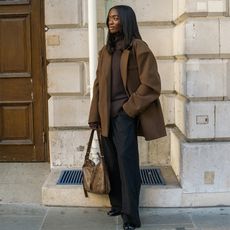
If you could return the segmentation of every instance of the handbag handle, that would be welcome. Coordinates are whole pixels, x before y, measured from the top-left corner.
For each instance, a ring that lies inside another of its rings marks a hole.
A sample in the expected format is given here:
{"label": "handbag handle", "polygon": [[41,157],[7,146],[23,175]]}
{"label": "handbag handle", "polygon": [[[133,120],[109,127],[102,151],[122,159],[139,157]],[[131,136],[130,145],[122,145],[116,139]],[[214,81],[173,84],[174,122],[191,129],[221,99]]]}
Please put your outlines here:
{"label": "handbag handle", "polygon": [[[88,160],[89,158],[91,148],[94,134],[95,129],[92,129],[89,140],[86,153],[85,158],[85,160]],[[100,134],[98,129],[96,129],[97,133],[98,140],[99,144],[100,154],[99,152],[99,157],[104,157],[102,145],[101,140]]]}
{"label": "handbag handle", "polygon": [[104,153],[102,145],[101,135],[99,129],[95,130],[97,131],[97,133],[99,145],[100,152],[99,155],[101,158],[104,157]]}

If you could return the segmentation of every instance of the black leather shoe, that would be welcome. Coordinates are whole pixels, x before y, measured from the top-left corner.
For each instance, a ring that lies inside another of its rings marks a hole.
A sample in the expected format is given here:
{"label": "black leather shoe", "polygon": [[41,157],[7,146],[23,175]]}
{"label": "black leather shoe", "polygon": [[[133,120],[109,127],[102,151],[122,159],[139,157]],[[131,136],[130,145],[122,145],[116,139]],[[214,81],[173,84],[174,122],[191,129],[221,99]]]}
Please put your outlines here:
{"label": "black leather shoe", "polygon": [[124,230],[132,230],[137,229],[135,227],[128,224],[124,224],[123,227]]}
{"label": "black leather shoe", "polygon": [[121,215],[121,211],[113,209],[112,209],[106,213],[108,214],[106,215],[111,216],[116,216]]}

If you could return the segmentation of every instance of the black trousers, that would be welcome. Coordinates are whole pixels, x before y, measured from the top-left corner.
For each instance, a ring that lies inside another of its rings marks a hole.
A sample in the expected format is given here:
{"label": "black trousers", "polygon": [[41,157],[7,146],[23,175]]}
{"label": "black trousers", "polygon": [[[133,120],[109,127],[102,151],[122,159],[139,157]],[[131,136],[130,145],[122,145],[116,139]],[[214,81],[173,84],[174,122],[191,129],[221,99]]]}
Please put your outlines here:
{"label": "black trousers", "polygon": [[129,117],[123,110],[115,117],[111,118],[109,136],[107,137],[102,137],[102,144],[104,149],[105,161],[107,165],[110,179],[111,187],[111,191],[109,195],[110,200],[112,208],[119,210],[121,210],[122,214],[123,222],[131,224],[137,227],[140,227],[139,206],[139,198],[141,182],[139,164],[139,158],[137,136],[137,123],[136,119]]}

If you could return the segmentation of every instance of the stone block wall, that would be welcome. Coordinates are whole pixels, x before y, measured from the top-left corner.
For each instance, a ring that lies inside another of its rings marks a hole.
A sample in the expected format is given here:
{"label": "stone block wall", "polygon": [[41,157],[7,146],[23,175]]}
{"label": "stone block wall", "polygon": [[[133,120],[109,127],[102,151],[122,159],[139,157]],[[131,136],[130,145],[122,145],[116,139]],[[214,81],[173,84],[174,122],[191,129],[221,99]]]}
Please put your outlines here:
{"label": "stone block wall", "polygon": [[[48,92],[51,96],[49,100],[49,133],[51,168],[60,167],[81,167],[84,157],[85,149],[87,144],[89,133],[87,126],[87,118],[90,100],[89,101],[88,47],[87,9],[87,1],[81,0],[72,0],[68,1],[58,0],[45,0],[45,23],[48,28],[46,35],[46,50],[48,63],[47,68]],[[98,1],[98,22],[104,22],[104,1]],[[98,46],[102,47],[104,40],[104,29],[99,27],[98,30]]]}
{"label": "stone block wall", "polygon": [[[180,183],[185,194],[215,192],[228,192],[230,188],[228,167],[229,161],[230,122],[228,118],[230,89],[230,31],[230,0],[104,0],[97,0],[98,24],[98,45],[99,49],[104,45],[106,37],[105,18],[110,7],[116,4],[127,4],[135,9],[142,37],[149,45],[156,57],[162,82],[162,92],[161,99],[168,137],[146,143],[143,138],[139,138],[140,157],[142,165],[171,165]],[[67,2],[63,0],[45,0],[46,22],[48,29],[46,35],[48,88],[48,93],[52,96],[49,100],[49,122],[51,167],[81,167],[89,133],[87,122],[89,106],[88,36],[87,27],[87,0],[71,0]]]}
{"label": "stone block wall", "polygon": [[[229,60],[230,56],[229,41],[230,37],[229,32],[230,24],[229,1],[219,0],[214,1],[194,0],[184,0],[186,1],[174,0],[174,20],[175,24],[174,33],[175,77],[175,89],[177,94],[175,98],[175,128],[171,136],[171,163],[183,189],[184,194],[197,194],[208,193],[229,192],[230,188],[229,179],[229,171],[227,165],[229,163],[230,123],[228,118],[229,104],[229,83],[230,75]],[[192,200],[190,204],[187,199],[188,205],[198,205],[200,204]]]}
{"label": "stone block wall", "polygon": [[[51,167],[81,167],[83,161],[82,154],[84,154],[88,139],[89,131],[87,121],[90,101],[89,96],[88,42],[88,24],[87,0],[71,0],[67,2],[62,0],[45,0],[45,23],[48,29],[46,33],[46,40],[47,62],[48,92],[51,97],[49,100],[49,131],[51,163]],[[145,142],[143,138],[139,138],[140,159],[142,165],[166,165],[170,164],[170,136],[171,130],[170,125],[175,124],[175,91],[173,45],[173,34],[174,26],[172,22],[173,18],[173,1],[169,0],[157,0],[153,1],[149,0],[142,1],[138,0],[113,1],[101,0],[97,0],[98,44],[98,50],[105,44],[107,30],[105,26],[105,21],[108,9],[112,6],[118,4],[126,4],[131,6],[135,10],[137,17],[142,37],[147,42],[154,53],[157,59],[159,70],[162,80],[162,93],[161,98],[166,124],[170,126],[167,129],[168,136],[159,140],[149,142]]]}

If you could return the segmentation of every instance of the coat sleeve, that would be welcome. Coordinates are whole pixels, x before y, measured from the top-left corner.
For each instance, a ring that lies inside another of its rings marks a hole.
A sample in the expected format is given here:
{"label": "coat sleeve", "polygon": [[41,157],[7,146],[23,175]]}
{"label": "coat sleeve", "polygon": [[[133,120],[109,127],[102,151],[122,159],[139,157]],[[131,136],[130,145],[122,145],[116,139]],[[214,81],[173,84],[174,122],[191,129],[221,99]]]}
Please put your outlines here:
{"label": "coat sleeve", "polygon": [[96,74],[96,78],[94,82],[93,91],[93,95],[90,107],[88,122],[88,123],[95,122],[100,122],[100,118],[98,109],[99,93],[99,77],[101,62],[101,57],[102,49],[99,53],[98,64]]}
{"label": "coat sleeve", "polygon": [[156,60],[153,54],[145,42],[139,40],[134,44],[133,44],[135,52],[138,69],[140,84],[136,91],[131,94],[128,101],[122,106],[124,110],[130,117],[134,117],[141,113],[147,109],[149,105],[159,98],[161,90],[161,84],[160,77],[158,71]]}

